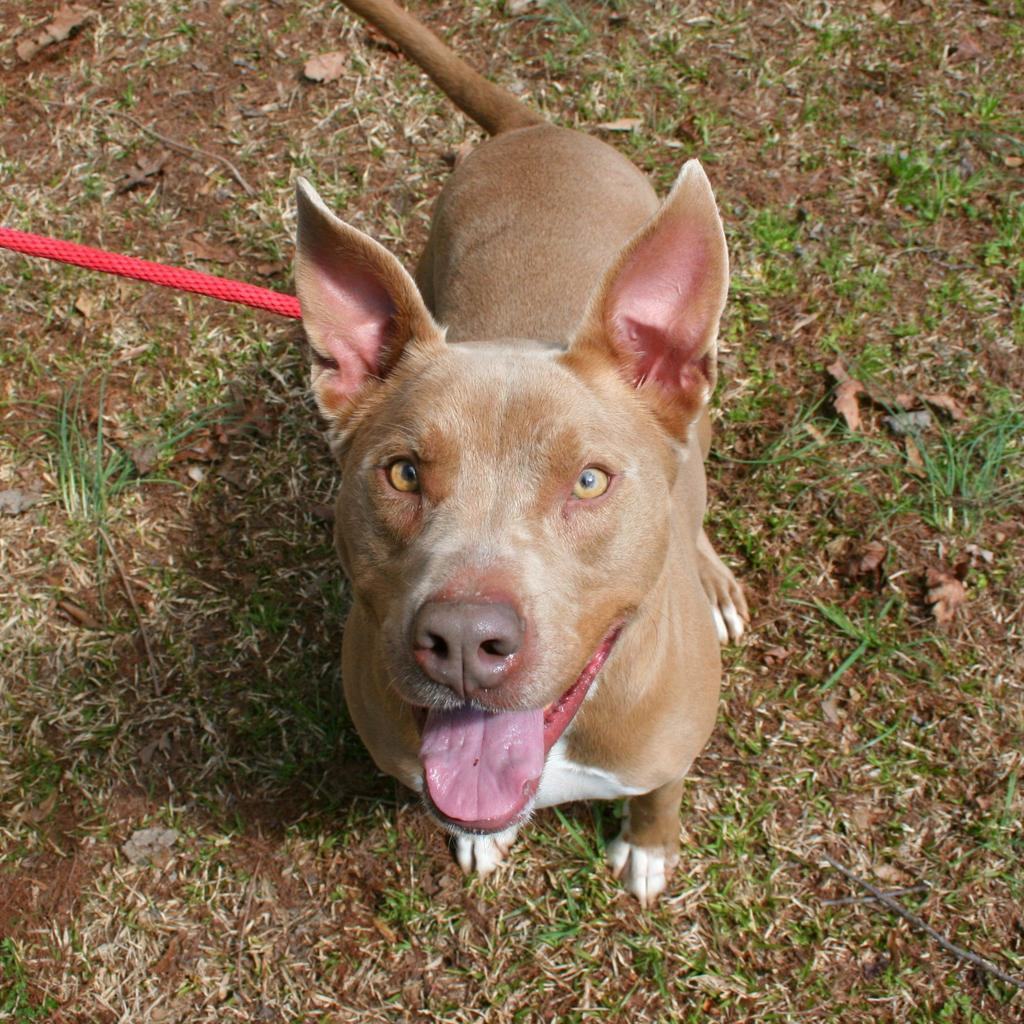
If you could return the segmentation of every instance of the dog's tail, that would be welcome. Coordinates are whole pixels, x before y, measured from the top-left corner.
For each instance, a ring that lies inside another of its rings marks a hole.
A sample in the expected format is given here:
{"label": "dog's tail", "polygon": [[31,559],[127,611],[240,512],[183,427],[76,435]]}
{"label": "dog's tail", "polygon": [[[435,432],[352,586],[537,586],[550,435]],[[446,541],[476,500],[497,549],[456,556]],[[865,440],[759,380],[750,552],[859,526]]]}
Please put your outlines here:
{"label": "dog's tail", "polygon": [[401,49],[408,58],[421,67],[442,91],[466,114],[492,135],[516,129],[545,123],[545,119],[511,95],[476,72],[421,23],[392,0],[342,0],[346,5],[373,25]]}

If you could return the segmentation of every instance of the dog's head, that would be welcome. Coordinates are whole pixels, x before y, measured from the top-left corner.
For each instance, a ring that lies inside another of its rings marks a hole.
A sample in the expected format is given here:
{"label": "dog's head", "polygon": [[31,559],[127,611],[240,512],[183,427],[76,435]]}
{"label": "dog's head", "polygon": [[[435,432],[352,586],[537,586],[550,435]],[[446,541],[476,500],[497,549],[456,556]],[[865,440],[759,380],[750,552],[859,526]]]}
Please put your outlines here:
{"label": "dog's head", "polygon": [[299,181],[297,287],[313,358],[313,390],[343,474],[336,521],[336,542],[356,597],[374,624],[391,685],[416,710],[422,729],[425,788],[436,812],[451,825],[474,830],[502,830],[524,813],[537,786],[547,751],[571,720],[598,672],[664,567],[670,528],[670,500],[686,430],[703,408],[715,380],[715,339],[729,279],[724,237],[708,179],[696,161],[687,164],[658,214],[623,250],[600,285],[577,332],[563,345],[488,342],[448,345],[407,273],[384,248],[331,214],[307,183]]}

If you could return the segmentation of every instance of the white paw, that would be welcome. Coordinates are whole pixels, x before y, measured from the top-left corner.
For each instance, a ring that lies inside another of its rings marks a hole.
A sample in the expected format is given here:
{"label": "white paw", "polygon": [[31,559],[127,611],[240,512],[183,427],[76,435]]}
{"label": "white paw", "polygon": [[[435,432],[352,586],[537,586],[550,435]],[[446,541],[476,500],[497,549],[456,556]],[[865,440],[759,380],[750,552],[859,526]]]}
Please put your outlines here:
{"label": "white paw", "polygon": [[714,551],[706,535],[703,531],[698,540],[698,571],[703,588],[711,608],[718,638],[721,644],[738,641],[744,633],[749,614],[743,590],[732,573]]}
{"label": "white paw", "polygon": [[638,899],[643,907],[651,906],[656,898],[666,887],[669,876],[678,859],[678,855],[670,855],[661,847],[651,848],[635,845],[624,839],[621,833],[606,848],[606,858],[614,877],[621,880],[625,888]]}
{"label": "white paw", "polygon": [[745,629],[745,622],[730,600],[718,603],[712,603],[712,611],[720,643],[735,642],[741,638]]}
{"label": "white paw", "polygon": [[728,642],[728,631],[726,623],[720,610],[717,604],[712,604],[711,609],[715,624],[716,630],[720,644],[724,644]]}
{"label": "white paw", "polygon": [[469,874],[474,872],[481,876],[485,876],[491,873],[505,860],[518,831],[516,826],[502,832],[491,835],[476,835],[458,834],[453,836],[454,849],[456,860],[464,873]]}

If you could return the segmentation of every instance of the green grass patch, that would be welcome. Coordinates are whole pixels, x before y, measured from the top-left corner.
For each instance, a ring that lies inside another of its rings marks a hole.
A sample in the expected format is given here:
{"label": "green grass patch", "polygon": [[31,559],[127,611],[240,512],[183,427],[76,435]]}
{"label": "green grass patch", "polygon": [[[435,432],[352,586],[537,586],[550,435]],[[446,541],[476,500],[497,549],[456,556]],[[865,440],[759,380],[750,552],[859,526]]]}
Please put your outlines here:
{"label": "green grass patch", "polygon": [[940,425],[936,439],[919,436],[917,440],[925,475],[919,494],[925,520],[939,530],[969,532],[975,529],[987,518],[1005,515],[1024,501],[1024,408],[1015,397],[1005,393],[995,398],[996,408],[960,432]]}
{"label": "green grass patch", "polygon": [[90,432],[84,421],[81,383],[65,389],[58,407],[53,433],[55,444],[54,465],[61,501],[68,516],[73,521],[85,522],[97,527],[105,526],[111,501],[132,484],[135,476],[133,464],[124,452],[109,443],[104,434],[104,410],[105,380],[100,382],[95,431]]}
{"label": "green grass patch", "polygon": [[924,222],[930,224],[947,215],[965,210],[973,213],[969,200],[983,187],[984,177],[978,173],[965,173],[955,158],[939,152],[932,154],[913,151],[895,151],[883,157],[881,162],[896,190],[896,200],[905,209],[916,214]]}
{"label": "green grass patch", "polygon": [[53,1013],[59,1004],[51,997],[33,998],[27,973],[24,964],[23,953],[13,939],[3,937],[0,941],[0,1019],[7,1020],[15,1024],[28,1024],[51,1019]]}

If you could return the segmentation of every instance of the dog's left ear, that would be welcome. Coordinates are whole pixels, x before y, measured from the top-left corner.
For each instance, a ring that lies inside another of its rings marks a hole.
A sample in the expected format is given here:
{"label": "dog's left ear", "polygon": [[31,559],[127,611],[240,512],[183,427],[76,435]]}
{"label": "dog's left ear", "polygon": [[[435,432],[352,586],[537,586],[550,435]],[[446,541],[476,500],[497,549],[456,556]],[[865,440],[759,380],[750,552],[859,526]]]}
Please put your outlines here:
{"label": "dog's left ear", "polygon": [[295,276],[304,327],[313,351],[312,389],[321,412],[332,426],[340,427],[367,388],[388,376],[411,343],[424,347],[443,344],[443,333],[430,315],[415,284],[398,260],[373,239],[332,215],[309,182],[299,178],[296,191],[298,212]]}
{"label": "dog's left ear", "polygon": [[626,246],[600,286],[566,358],[571,363],[582,363],[595,356],[614,359],[621,372],[653,399],[673,433],[681,435],[703,407],[715,386],[717,333],[728,290],[728,256],[723,228],[711,186],[698,160],[686,162],[667,198],[649,223]]}

